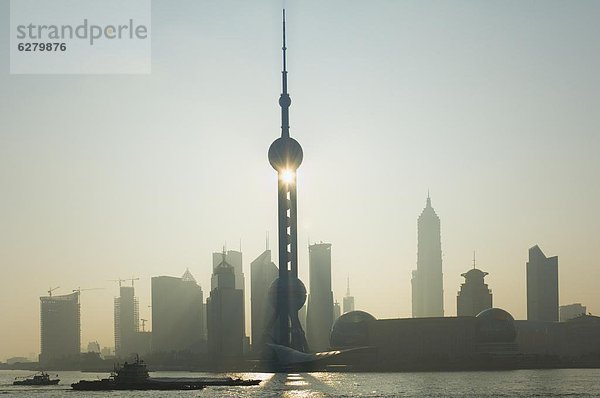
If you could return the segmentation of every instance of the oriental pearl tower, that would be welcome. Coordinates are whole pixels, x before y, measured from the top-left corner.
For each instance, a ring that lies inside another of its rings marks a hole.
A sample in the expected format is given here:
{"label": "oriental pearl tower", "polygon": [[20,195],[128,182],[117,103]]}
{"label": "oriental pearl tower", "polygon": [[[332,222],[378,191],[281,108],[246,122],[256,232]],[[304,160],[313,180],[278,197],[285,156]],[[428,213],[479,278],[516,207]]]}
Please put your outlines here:
{"label": "oriental pearl tower", "polygon": [[274,319],[270,323],[273,342],[303,352],[308,352],[308,345],[298,317],[298,312],[306,302],[306,288],[298,277],[297,215],[297,195],[296,172],[302,162],[303,156],[303,149],[296,140],[290,137],[289,128],[289,108],[291,104],[291,99],[287,91],[286,47],[285,24],[285,10],[283,10],[283,44],[282,49],[283,59],[282,82],[282,93],[279,99],[279,104],[281,108],[281,137],[277,138],[271,145],[268,152],[269,163],[278,173],[278,228],[279,276],[270,287],[269,295],[271,303],[275,310]]}

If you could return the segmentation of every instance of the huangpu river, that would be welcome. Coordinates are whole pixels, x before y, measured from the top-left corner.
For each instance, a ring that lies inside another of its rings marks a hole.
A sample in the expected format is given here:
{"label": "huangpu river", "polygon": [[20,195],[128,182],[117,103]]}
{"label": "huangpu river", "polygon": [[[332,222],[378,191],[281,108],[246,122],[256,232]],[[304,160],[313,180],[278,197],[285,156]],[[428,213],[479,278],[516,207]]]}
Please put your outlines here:
{"label": "huangpu river", "polygon": [[[57,386],[34,387],[12,386],[15,377],[31,375],[29,371],[0,371],[0,396],[15,397],[138,397],[287,397],[291,398],[326,397],[542,397],[600,397],[600,369],[559,369],[557,370],[535,370],[456,372],[379,373],[310,373],[290,374],[234,373],[226,375],[247,378],[257,378],[264,381],[258,386],[242,387],[211,387],[198,391],[124,391],[102,392],[74,391],[69,387],[71,383],[84,379],[92,380],[109,376],[105,373],[63,372],[48,372],[53,376],[57,373],[62,382]],[[151,376],[186,377],[215,376],[218,374],[176,372],[151,372]]]}

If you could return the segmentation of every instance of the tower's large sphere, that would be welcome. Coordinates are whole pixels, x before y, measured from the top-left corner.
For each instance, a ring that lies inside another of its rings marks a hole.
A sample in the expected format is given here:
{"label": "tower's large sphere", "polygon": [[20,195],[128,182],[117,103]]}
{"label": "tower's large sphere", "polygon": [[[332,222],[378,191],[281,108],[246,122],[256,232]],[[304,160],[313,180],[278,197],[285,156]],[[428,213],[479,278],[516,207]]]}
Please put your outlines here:
{"label": "tower's large sphere", "polygon": [[[289,297],[289,303],[290,309],[296,311],[300,310],[306,301],[307,295],[307,291],[305,286],[301,280],[290,275],[283,283],[287,282],[287,290]],[[269,302],[276,309],[278,291],[281,278],[276,278],[273,282],[270,287],[268,292]]]}
{"label": "tower's large sphere", "polygon": [[290,137],[280,137],[273,142],[270,147],[268,153],[269,161],[272,167],[279,172],[283,170],[290,170],[294,171],[301,165],[303,158],[303,150],[299,143],[294,139]]}

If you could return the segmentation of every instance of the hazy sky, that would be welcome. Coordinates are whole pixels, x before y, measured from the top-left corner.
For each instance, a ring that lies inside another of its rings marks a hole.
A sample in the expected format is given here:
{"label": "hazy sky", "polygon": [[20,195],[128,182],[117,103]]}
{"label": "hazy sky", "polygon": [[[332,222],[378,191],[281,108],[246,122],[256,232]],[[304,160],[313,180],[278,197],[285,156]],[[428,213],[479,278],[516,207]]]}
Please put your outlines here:
{"label": "hazy sky", "polygon": [[[358,307],[380,318],[411,316],[410,279],[416,260],[416,219],[424,206],[428,188],[441,221],[446,315],[456,315],[456,293],[476,249],[479,267],[487,272],[494,303],[521,319],[525,317],[525,266],[528,248],[538,243],[547,256],[559,255],[560,304],[582,302],[594,314],[600,313],[599,211],[600,129],[600,3],[596,1],[458,1],[307,0],[287,2],[291,133],[303,146],[305,157],[298,176],[300,275],[307,282],[307,240],[332,242],[334,297],[341,301],[348,274]],[[152,2],[152,74],[145,76],[9,75],[8,42],[8,0],[0,2],[0,358],[39,352],[39,298],[52,286],[61,286],[54,294],[67,293],[80,286],[106,289],[82,292],[82,346],[95,339],[103,346],[113,346],[113,299],[119,288],[111,279],[139,276],[140,316],[150,320],[150,276],[183,274],[187,266],[208,294],[212,251],[219,251],[224,243],[237,250],[241,238],[248,287],[250,262],[264,250],[265,231],[271,231],[271,246],[276,247],[276,177],[267,160],[267,148],[280,133],[278,98],[280,91],[280,1],[164,0]]]}

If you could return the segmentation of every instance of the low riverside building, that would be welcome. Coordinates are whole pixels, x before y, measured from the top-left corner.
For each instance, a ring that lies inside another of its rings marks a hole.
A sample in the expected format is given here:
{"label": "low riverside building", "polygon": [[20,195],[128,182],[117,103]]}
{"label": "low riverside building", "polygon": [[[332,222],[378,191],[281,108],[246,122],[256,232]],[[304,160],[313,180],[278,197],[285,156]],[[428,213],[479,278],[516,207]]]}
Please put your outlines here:
{"label": "low riverside building", "polygon": [[600,317],[584,315],[566,322],[528,321],[515,321],[509,313],[501,309],[491,308],[475,316],[395,319],[376,319],[366,312],[355,311],[342,315],[333,326],[331,337],[331,347],[343,353],[336,360],[336,365],[345,365],[354,370],[441,370],[464,369],[504,369],[582,366],[600,366]]}
{"label": "low riverside building", "polygon": [[517,342],[521,351],[525,354],[575,359],[592,358],[600,358],[600,317],[588,315],[581,316],[564,322],[530,321],[515,321],[518,332]]}

